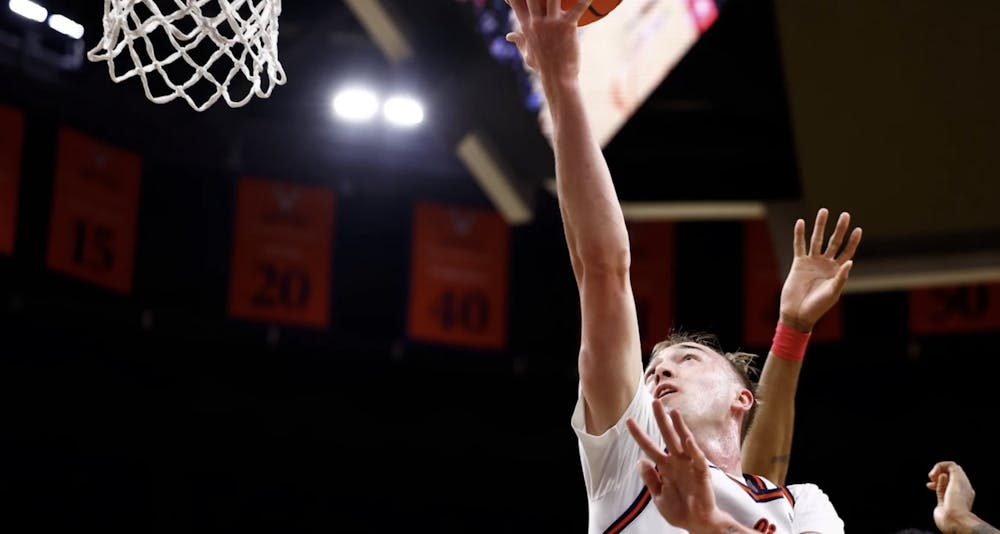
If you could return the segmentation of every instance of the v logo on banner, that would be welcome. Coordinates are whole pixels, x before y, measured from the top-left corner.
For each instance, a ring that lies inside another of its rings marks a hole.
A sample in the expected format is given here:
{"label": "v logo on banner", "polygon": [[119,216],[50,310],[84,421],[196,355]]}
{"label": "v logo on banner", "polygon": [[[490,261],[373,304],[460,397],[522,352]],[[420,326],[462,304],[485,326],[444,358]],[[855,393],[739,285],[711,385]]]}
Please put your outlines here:
{"label": "v logo on banner", "polygon": [[272,194],[279,209],[284,215],[292,212],[295,208],[301,195],[301,188],[294,186],[285,185],[276,183],[272,185]]}

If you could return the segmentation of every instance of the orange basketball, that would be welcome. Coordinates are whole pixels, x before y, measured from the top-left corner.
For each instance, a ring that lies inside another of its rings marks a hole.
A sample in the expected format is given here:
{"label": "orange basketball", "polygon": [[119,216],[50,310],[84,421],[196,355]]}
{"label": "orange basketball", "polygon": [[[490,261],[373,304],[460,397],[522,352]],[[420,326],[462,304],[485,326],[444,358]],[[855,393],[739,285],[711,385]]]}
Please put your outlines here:
{"label": "orange basketball", "polygon": [[[622,0],[594,0],[581,16],[578,22],[578,26],[583,26],[599,20],[605,16],[621,3]],[[577,0],[561,0],[561,5],[563,9],[571,9],[577,2]]]}

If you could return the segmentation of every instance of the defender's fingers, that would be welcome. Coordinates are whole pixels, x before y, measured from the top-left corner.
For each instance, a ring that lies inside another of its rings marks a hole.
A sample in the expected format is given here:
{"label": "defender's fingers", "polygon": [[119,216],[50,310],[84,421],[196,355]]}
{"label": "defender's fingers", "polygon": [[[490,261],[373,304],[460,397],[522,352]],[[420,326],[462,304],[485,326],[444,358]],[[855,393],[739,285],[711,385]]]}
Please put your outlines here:
{"label": "defender's fingers", "polygon": [[863,232],[861,227],[857,227],[852,232],[844,249],[835,260],[841,263],[852,259],[861,241]]}
{"label": "defender's fingers", "polygon": [[944,502],[949,479],[949,475],[946,473],[941,473],[937,478],[936,493],[938,505],[942,505]]}
{"label": "defender's fingers", "polygon": [[850,219],[850,215],[846,212],[842,212],[839,217],[835,227],[834,232],[829,241],[826,249],[823,255],[829,258],[834,258],[839,250],[849,227]]}
{"label": "defender's fingers", "polygon": [[853,265],[853,261],[849,261],[840,266],[834,280],[834,292],[837,296],[841,293],[848,279],[850,271]]}
{"label": "defender's fingers", "polygon": [[805,234],[805,221],[802,219],[798,219],[794,225],[793,236],[793,251],[795,257],[802,257],[806,255]]}
{"label": "defender's fingers", "polygon": [[823,238],[825,232],[825,228],[828,216],[828,210],[825,208],[821,208],[817,213],[809,248],[808,255],[813,256],[821,255]]}
{"label": "defender's fingers", "polygon": [[933,479],[940,473],[948,471],[952,466],[957,465],[954,461],[942,461],[936,463],[928,474],[929,477]]}

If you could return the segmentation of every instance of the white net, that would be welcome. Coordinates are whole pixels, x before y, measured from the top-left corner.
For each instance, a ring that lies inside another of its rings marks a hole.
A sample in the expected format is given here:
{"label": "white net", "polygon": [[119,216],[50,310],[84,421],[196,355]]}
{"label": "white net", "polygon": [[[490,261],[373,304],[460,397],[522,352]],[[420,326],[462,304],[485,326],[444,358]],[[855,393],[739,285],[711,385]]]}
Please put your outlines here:
{"label": "white net", "polygon": [[141,79],[147,98],[160,105],[181,97],[196,111],[204,111],[222,97],[230,107],[241,107],[254,97],[268,98],[275,86],[284,84],[286,79],[277,54],[278,22],[282,0],[105,0],[104,35],[99,44],[87,53],[89,61],[107,61],[111,79],[116,83],[137,76]]}

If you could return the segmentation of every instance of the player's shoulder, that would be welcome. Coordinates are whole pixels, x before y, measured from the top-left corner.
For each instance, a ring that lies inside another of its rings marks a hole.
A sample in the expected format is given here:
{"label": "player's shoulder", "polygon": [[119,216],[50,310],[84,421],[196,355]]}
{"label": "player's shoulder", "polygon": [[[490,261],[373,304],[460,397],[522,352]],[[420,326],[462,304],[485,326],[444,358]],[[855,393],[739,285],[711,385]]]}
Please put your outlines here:
{"label": "player's shoulder", "polygon": [[796,494],[810,495],[811,494],[825,494],[823,490],[816,484],[812,483],[796,483],[785,486],[788,490]]}
{"label": "player's shoulder", "polygon": [[803,504],[830,503],[829,496],[817,485],[813,483],[799,483],[786,485],[786,489],[791,493],[795,500],[797,507],[800,503]]}
{"label": "player's shoulder", "polygon": [[811,483],[803,483],[785,486],[794,497],[794,525],[799,532],[821,532],[825,534],[844,534],[844,524],[829,497],[818,485]]}

